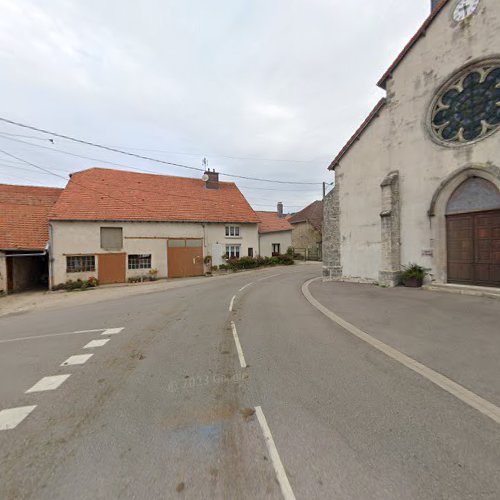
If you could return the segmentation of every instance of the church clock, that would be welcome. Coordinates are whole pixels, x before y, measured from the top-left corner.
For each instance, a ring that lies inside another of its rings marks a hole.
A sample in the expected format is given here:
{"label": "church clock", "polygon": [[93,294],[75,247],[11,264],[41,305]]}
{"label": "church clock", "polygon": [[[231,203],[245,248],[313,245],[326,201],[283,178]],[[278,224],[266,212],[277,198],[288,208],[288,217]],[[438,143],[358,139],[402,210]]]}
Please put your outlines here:
{"label": "church clock", "polygon": [[480,0],[458,0],[458,1],[453,12],[453,18],[456,23],[460,22],[471,16],[477,9],[479,5]]}

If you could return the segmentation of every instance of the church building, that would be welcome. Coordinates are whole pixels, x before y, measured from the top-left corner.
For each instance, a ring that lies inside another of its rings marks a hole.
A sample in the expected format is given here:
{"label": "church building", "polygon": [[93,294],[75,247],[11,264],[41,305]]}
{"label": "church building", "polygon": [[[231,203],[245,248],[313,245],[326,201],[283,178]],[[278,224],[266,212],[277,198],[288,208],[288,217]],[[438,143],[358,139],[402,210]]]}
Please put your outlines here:
{"label": "church building", "polygon": [[443,0],[431,2],[431,13],[377,84],[386,93],[328,168],[335,173],[335,188],[324,198],[323,273],[325,278],[396,285],[402,266],[415,262],[430,270],[430,278],[433,282],[500,287],[500,0]]}

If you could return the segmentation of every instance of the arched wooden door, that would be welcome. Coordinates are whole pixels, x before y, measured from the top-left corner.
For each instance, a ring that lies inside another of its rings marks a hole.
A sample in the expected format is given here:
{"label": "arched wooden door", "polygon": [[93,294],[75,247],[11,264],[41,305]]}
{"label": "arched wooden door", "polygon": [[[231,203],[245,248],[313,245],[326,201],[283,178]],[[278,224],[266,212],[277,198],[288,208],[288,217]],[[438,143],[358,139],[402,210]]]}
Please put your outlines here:
{"label": "arched wooden door", "polygon": [[447,209],[448,282],[462,284],[500,287],[500,192],[492,183],[480,178],[471,178],[458,187],[450,198]]}

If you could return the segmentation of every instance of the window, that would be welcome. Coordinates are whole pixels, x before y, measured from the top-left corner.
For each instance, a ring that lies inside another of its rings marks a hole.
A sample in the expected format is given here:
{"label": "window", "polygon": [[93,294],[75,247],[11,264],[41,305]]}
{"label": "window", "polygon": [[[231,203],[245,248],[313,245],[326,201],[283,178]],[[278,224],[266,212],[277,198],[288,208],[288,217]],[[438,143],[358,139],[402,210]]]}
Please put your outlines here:
{"label": "window", "polygon": [[101,248],[108,250],[121,250],[123,247],[123,231],[121,227],[101,227]]}
{"label": "window", "polygon": [[203,241],[200,239],[190,239],[186,240],[186,246],[189,248],[199,248],[203,246]]}
{"label": "window", "polygon": [[440,143],[447,145],[459,145],[474,141],[490,135],[500,128],[500,109],[497,104],[500,97],[500,61],[494,60],[485,62],[463,70],[451,78],[438,93],[431,108],[431,131]]}
{"label": "window", "polygon": [[229,258],[240,258],[240,245],[226,245],[226,254],[227,254]]}
{"label": "window", "polygon": [[151,254],[143,254],[141,255],[128,255],[128,270],[139,269],[151,269]]}
{"label": "window", "polygon": [[240,235],[240,230],[239,226],[226,226],[225,229],[225,233],[226,237],[239,237]]}
{"label": "window", "polygon": [[77,272],[95,272],[95,256],[66,256],[67,268],[66,272],[70,273]]}
{"label": "window", "polygon": [[248,248],[248,257],[253,257],[254,255],[253,248],[249,247],[251,248]]}
{"label": "window", "polygon": [[278,243],[273,243],[272,246],[272,251],[273,255],[279,255],[280,253],[280,244]]}

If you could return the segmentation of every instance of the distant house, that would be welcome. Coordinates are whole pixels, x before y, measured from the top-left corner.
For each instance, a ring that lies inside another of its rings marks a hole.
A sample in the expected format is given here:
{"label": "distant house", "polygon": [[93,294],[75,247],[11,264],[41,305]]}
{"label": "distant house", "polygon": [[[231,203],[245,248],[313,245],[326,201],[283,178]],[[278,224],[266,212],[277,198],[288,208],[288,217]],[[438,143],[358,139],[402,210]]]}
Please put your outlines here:
{"label": "distant house", "polygon": [[259,234],[259,254],[264,257],[269,257],[275,255],[284,254],[292,244],[292,227],[287,220],[283,218],[282,209],[282,205],[278,203],[278,212],[260,211],[256,212],[260,220],[258,228]]}
{"label": "distant house", "polygon": [[307,253],[308,257],[320,259],[321,255],[322,236],[323,214],[323,201],[315,201],[299,212],[288,218],[288,222],[292,225],[293,229],[292,236],[292,246],[300,253]]}
{"label": "distant house", "polygon": [[37,287],[42,285],[47,286],[48,276],[48,243],[49,239],[48,222],[48,215],[63,190],[55,188],[10,185],[0,184],[0,293],[19,291]]}
{"label": "distant house", "polygon": [[205,172],[206,181],[199,179],[138,173],[108,169],[94,168],[73,174],[68,184],[50,213],[49,222],[52,233],[51,258],[51,284],[58,284],[68,280],[85,279],[95,275],[101,284],[126,282],[130,278],[146,275],[155,268],[159,278],[204,275],[204,258],[211,256],[213,265],[221,265],[223,256],[236,257],[257,253],[259,248],[258,217],[234,183],[219,181],[218,173],[210,171]]}

